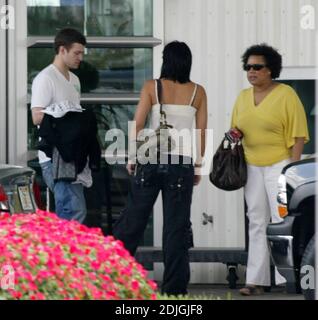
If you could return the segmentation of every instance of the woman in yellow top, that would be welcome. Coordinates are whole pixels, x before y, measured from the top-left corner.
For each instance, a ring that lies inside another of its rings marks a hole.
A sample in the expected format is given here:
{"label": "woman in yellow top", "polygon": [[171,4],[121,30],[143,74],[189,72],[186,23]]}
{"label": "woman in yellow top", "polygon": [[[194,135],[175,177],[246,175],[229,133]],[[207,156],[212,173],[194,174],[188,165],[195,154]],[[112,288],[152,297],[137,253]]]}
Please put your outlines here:
{"label": "woman in yellow top", "polygon": [[[304,145],[309,140],[306,117],[303,106],[295,91],[287,85],[273,81],[279,77],[282,67],[282,57],[276,50],[265,44],[249,47],[242,57],[243,67],[247,73],[247,77],[252,87],[244,90],[240,93],[235,104],[232,116],[232,128],[238,129],[243,135],[243,143],[248,169],[248,179],[245,189],[245,197],[248,209],[247,215],[249,219],[249,240],[248,259],[246,279],[246,286],[240,290],[241,294],[246,295],[259,294],[263,292],[263,286],[270,286],[270,261],[266,238],[266,228],[269,222],[276,223],[281,222],[277,207],[277,184],[282,168],[290,162],[300,160]],[[286,280],[276,271],[276,284],[282,283]]]}

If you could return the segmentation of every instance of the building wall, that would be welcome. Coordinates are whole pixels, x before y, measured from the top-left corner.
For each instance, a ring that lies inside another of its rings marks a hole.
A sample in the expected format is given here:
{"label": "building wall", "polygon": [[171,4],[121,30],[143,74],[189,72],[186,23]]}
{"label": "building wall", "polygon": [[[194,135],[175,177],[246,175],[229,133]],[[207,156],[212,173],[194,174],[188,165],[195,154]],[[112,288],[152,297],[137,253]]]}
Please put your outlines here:
{"label": "building wall", "polygon": [[[240,90],[248,85],[241,67],[240,57],[246,48],[252,44],[265,42],[277,48],[283,56],[284,67],[310,67],[315,65],[315,31],[302,29],[300,23],[302,17],[300,8],[305,5],[313,5],[318,15],[318,1],[310,0],[172,0],[166,0],[164,13],[165,43],[175,40],[184,41],[189,45],[192,50],[194,60],[193,65],[192,80],[201,84],[206,88],[208,96],[209,120],[208,127],[214,131],[214,137],[208,141],[206,154],[211,156],[218,146],[224,133],[229,127],[232,108],[236,97]],[[245,239],[243,196],[242,191],[229,193],[221,191],[212,186],[205,175],[200,186],[195,188],[192,210],[192,218],[196,246],[223,247],[244,247]],[[213,264],[192,265],[192,282],[225,282],[226,266]],[[202,225],[202,212],[213,215],[214,220],[213,224]],[[155,225],[160,226],[162,222],[159,210],[161,206],[159,201],[155,213]],[[161,228],[155,230],[155,241],[157,245],[161,245]],[[160,277],[162,269],[158,267],[156,276]]]}

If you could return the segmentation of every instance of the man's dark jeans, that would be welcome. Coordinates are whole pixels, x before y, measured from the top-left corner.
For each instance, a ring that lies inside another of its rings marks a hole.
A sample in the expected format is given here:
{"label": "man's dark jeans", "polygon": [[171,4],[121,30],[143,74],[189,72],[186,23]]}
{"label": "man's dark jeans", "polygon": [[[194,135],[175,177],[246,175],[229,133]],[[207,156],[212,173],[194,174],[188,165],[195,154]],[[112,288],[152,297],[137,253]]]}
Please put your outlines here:
{"label": "man's dark jeans", "polygon": [[156,164],[138,165],[136,175],[131,178],[131,188],[129,193],[127,206],[118,220],[114,227],[114,236],[118,239],[122,241],[129,252],[134,255],[142,237],[154,204],[160,191],[162,191],[163,209],[163,255],[165,268],[163,277],[162,292],[169,294],[186,294],[190,275],[189,257],[188,250],[193,245],[191,229],[190,214],[194,177],[194,169],[192,164],[181,164],[188,163],[184,161],[179,164]]}

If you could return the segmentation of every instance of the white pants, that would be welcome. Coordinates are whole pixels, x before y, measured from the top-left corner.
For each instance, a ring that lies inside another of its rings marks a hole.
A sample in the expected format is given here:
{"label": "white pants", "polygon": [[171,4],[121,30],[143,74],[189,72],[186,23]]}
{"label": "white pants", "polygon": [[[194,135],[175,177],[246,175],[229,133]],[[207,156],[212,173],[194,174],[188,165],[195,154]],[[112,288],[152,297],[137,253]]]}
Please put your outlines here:
{"label": "white pants", "polygon": [[[271,286],[270,267],[270,259],[266,236],[266,230],[267,226],[270,222],[275,223],[279,223],[283,219],[279,216],[277,204],[278,179],[284,166],[291,162],[289,159],[270,166],[262,167],[248,165],[248,180],[245,189],[245,198],[247,203],[248,209],[247,215],[249,219],[249,239],[248,258],[246,280],[246,284],[252,285]],[[276,284],[280,284],[287,281],[275,270]]]}

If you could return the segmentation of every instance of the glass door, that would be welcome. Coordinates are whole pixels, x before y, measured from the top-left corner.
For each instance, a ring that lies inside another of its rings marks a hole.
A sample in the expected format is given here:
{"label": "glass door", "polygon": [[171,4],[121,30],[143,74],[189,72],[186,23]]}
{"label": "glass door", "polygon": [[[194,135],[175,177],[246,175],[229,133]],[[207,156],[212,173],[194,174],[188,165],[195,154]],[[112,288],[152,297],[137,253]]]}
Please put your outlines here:
{"label": "glass door", "polygon": [[[128,121],[132,120],[143,83],[148,79],[153,78],[154,69],[153,64],[154,48],[161,44],[161,40],[154,37],[153,9],[154,5],[152,0],[27,0],[28,61],[27,65],[28,103],[29,108],[32,81],[39,72],[53,61],[54,53],[52,46],[55,34],[64,27],[72,27],[82,32],[87,38],[88,43],[86,53],[79,69],[74,71],[80,79],[82,90],[82,107],[93,109],[98,121],[98,137],[104,152],[110,142],[105,141],[105,135],[109,129],[121,129],[128,141]],[[106,232],[110,232],[111,222],[117,218],[125,205],[128,188],[128,176],[124,164],[116,164],[110,165],[103,157],[101,173],[94,173],[93,179],[94,183],[92,188],[86,189],[85,193],[88,209],[87,225],[91,226],[100,227]],[[42,199],[45,205],[46,189],[42,180],[37,157],[36,145],[38,140],[36,127],[32,124],[31,113],[28,110],[28,165],[37,171],[38,181],[43,195]],[[153,241],[152,223],[146,232],[145,245],[151,245]],[[119,156],[126,158],[128,142],[122,148]]]}

